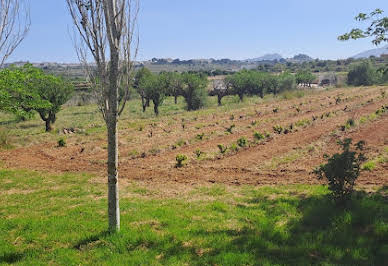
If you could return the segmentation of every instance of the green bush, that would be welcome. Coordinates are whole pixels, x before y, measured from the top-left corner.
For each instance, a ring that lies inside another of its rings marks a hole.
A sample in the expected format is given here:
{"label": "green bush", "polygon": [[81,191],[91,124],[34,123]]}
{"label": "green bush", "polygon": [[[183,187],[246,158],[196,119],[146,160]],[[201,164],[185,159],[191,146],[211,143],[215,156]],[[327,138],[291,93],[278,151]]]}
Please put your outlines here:
{"label": "green bush", "polygon": [[200,149],[196,149],[194,152],[194,153],[198,159],[200,158],[203,153]]}
{"label": "green bush", "polygon": [[195,74],[185,73],[183,76],[183,80],[186,86],[182,90],[182,94],[184,97],[189,111],[193,110],[197,110],[201,108],[206,105],[208,95],[207,90],[207,84],[208,82],[207,77]]}
{"label": "green bush", "polygon": [[254,132],[253,136],[255,137],[253,138],[259,141],[265,138],[264,134],[258,132]]}
{"label": "green bush", "polygon": [[226,132],[232,134],[233,134],[233,129],[235,128],[235,124],[232,124],[232,125],[227,128],[226,127]]}
{"label": "green bush", "polygon": [[238,139],[237,142],[238,146],[242,147],[246,147],[248,145],[248,141],[246,137],[242,137]]}
{"label": "green bush", "polygon": [[235,143],[232,143],[229,148],[229,150],[233,152],[237,152],[239,148],[238,147]]}
{"label": "green bush", "polygon": [[186,155],[182,154],[178,154],[176,157],[176,163],[177,161],[176,166],[178,168],[183,167],[185,165],[188,158]]}
{"label": "green bush", "polygon": [[65,147],[66,145],[66,140],[64,138],[60,138],[58,141],[58,147]]}
{"label": "green bush", "polygon": [[223,154],[227,151],[227,147],[222,144],[218,144],[217,147],[218,147],[221,154]]}
{"label": "green bush", "polygon": [[338,141],[338,143],[343,149],[342,153],[336,153],[329,158],[329,156],[325,154],[324,158],[328,159],[328,162],[317,167],[313,172],[319,179],[327,178],[329,188],[332,197],[336,203],[343,203],[348,200],[353,192],[353,188],[361,170],[361,164],[367,159],[362,152],[364,148],[365,143],[361,141],[354,145],[353,149],[351,150],[352,139],[348,138],[343,141]]}
{"label": "green bush", "polygon": [[360,64],[356,65],[349,71],[347,81],[349,85],[358,86],[365,86],[372,85],[378,83],[378,79],[379,81],[377,70],[372,67],[370,63],[366,61],[367,62],[363,62]]}
{"label": "green bush", "polygon": [[274,133],[275,131],[277,134],[281,134],[283,131],[284,130],[282,126],[278,125],[277,125],[273,126]]}

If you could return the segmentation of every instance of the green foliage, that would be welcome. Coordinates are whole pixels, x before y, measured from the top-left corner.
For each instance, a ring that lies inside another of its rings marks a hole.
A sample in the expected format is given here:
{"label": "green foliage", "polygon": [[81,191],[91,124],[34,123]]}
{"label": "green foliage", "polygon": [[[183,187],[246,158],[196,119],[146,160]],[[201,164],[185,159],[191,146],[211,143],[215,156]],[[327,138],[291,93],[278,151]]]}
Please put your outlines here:
{"label": "green foliage", "polygon": [[176,157],[176,163],[177,161],[176,166],[178,168],[183,167],[185,165],[188,158],[186,155],[182,154],[178,154]]}
{"label": "green foliage", "polygon": [[362,152],[364,148],[365,143],[361,141],[354,145],[353,149],[351,150],[352,139],[348,138],[343,141],[338,141],[338,145],[342,146],[343,152],[334,154],[329,159],[328,155],[324,155],[328,160],[327,164],[323,164],[314,170],[314,174],[320,179],[326,178],[328,182],[332,197],[336,203],[343,203],[350,198],[353,191],[354,184],[360,173],[361,165],[366,159],[366,158]]}
{"label": "green foliage", "polygon": [[221,154],[225,154],[227,150],[227,147],[222,144],[218,144],[217,146]]}
{"label": "green foliage", "polygon": [[232,143],[229,148],[229,150],[233,152],[237,152],[239,150],[239,146],[237,145],[238,144]]}
{"label": "green foliage", "polygon": [[301,70],[300,72],[299,70],[295,77],[296,79],[296,83],[299,85],[308,86],[310,87],[312,82],[316,79],[316,76],[309,71],[307,70]]}
{"label": "green foliage", "polygon": [[237,142],[238,146],[242,147],[246,147],[248,145],[248,141],[246,137],[242,137],[238,139]]}
{"label": "green foliage", "polygon": [[275,132],[278,134],[282,134],[284,130],[284,128],[283,127],[279,125],[274,125],[276,126],[273,126],[274,133]]}
{"label": "green foliage", "polygon": [[0,69],[0,110],[12,113],[20,117],[31,117],[33,111],[35,110],[48,108],[52,105],[46,100],[41,98],[38,92],[37,88],[35,88],[37,78],[42,77],[43,73],[36,68],[32,67],[32,65],[27,64],[20,68],[13,67],[6,69]]}
{"label": "green foliage", "polygon": [[376,162],[372,161],[369,161],[365,163],[361,166],[362,171],[363,170],[371,171],[374,170],[376,167]]}
{"label": "green foliage", "polygon": [[291,91],[295,89],[296,89],[296,80],[295,76],[287,72],[284,72],[278,76],[278,93],[280,93],[286,91]]}
{"label": "green foliage", "polygon": [[58,147],[65,147],[66,145],[66,141],[63,137],[59,139],[57,143],[58,143]]}
{"label": "green foliage", "polygon": [[232,125],[226,128],[226,132],[232,134],[233,134],[233,129],[235,128],[235,124],[232,124]]}
{"label": "green foliage", "polygon": [[62,78],[52,75],[46,74],[41,70],[29,64],[27,64],[20,68],[4,69],[0,71],[0,109],[6,111],[11,112],[21,117],[30,117],[32,111],[38,112],[42,120],[46,122],[46,131],[51,131],[51,124],[56,121],[56,115],[60,110],[61,106],[69,100],[74,90],[74,88],[72,84],[63,80]]}
{"label": "green foliage", "polygon": [[383,10],[379,9],[375,9],[375,10],[368,14],[364,13],[360,13],[354,20],[365,22],[363,21],[371,21],[370,25],[365,29],[356,28],[352,29],[349,33],[344,34],[338,37],[339,40],[344,41],[351,39],[358,39],[362,38],[373,37],[372,43],[376,45],[380,44],[382,42],[387,42],[388,40],[387,34],[388,28],[388,17],[382,17]]}
{"label": "green foliage", "polygon": [[366,61],[363,62],[352,67],[348,74],[347,81],[349,85],[358,86],[365,86],[372,85],[378,83],[379,79],[376,69],[371,66],[370,62]]}
{"label": "green foliage", "polygon": [[204,154],[200,149],[196,149],[194,152],[194,153],[196,156],[198,160],[200,158],[202,154]]}
{"label": "green foliage", "polygon": [[187,106],[188,111],[197,110],[205,106],[206,104],[208,95],[207,90],[207,86],[208,82],[207,77],[195,74],[186,73],[181,75],[184,83],[184,86],[182,90],[182,94],[185,99]]}
{"label": "green foliage", "polygon": [[254,132],[253,136],[255,137],[253,138],[259,141],[264,139],[265,137],[265,135],[261,133],[257,132]]}
{"label": "green foliage", "polygon": [[154,105],[154,111],[155,115],[159,115],[159,107],[163,102],[165,98],[167,92],[169,88],[169,82],[168,77],[166,74],[162,73],[158,75],[150,74],[146,72],[145,73],[140,80],[140,82],[139,86],[144,94],[146,99],[151,100],[153,100],[152,101]]}

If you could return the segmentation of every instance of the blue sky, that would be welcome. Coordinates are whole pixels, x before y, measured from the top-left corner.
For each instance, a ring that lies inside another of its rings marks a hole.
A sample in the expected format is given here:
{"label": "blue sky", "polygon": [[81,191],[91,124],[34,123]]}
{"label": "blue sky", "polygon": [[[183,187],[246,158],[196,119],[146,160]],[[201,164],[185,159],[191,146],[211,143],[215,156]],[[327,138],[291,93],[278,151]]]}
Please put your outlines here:
{"label": "blue sky", "polygon": [[[344,42],[337,41],[336,37],[359,24],[352,19],[360,12],[371,11],[376,8],[384,9],[388,14],[388,0],[327,0],[323,1],[307,0],[239,0],[141,0],[141,7],[139,23],[140,37],[140,45],[139,60],[145,60],[153,57],[162,58],[168,57],[185,59],[196,58],[222,58],[243,59],[257,57],[267,53],[279,53],[287,58],[298,53],[305,53],[315,58],[331,59],[346,58],[364,50],[375,48],[369,40],[363,40]],[[77,57],[68,31],[72,32],[72,25],[66,6],[65,0],[30,0],[32,25],[28,36],[8,61],[25,60],[32,62],[77,62]]]}

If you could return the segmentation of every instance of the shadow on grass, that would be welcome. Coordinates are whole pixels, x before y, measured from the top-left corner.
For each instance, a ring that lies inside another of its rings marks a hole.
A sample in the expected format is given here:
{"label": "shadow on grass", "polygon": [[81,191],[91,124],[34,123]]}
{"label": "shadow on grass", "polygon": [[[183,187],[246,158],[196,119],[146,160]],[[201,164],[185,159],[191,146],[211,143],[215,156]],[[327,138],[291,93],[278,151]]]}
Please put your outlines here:
{"label": "shadow on grass", "polygon": [[13,253],[7,253],[3,255],[0,256],[0,263],[5,263],[9,264],[16,263],[22,260],[24,256],[24,253],[15,252]]}
{"label": "shadow on grass", "polygon": [[[203,228],[193,234],[204,239],[219,239],[225,237],[233,240],[219,242],[215,245],[209,245],[210,252],[202,256],[198,256],[197,251],[190,251],[193,262],[212,264],[232,264],[236,261],[249,264],[253,263],[259,265],[267,264],[292,265],[331,264],[338,265],[384,265],[388,256],[388,232],[387,228],[388,218],[388,198],[379,194],[369,194],[359,191],[346,208],[339,208],[334,205],[327,196],[296,199],[281,198],[273,200],[266,198],[254,198],[248,201],[248,206],[241,205],[237,206],[249,212],[265,212],[263,220],[245,217],[241,220],[245,223],[242,229],[230,230],[207,230]],[[286,224],[282,224],[282,219],[275,218],[284,215],[284,208],[281,212],[277,208],[286,205],[295,208],[303,215],[299,218],[290,218]],[[183,252],[182,247],[175,247],[166,252],[166,257],[179,255],[179,248]],[[243,261],[248,256],[251,260]]]}
{"label": "shadow on grass", "polygon": [[103,231],[103,232],[96,234],[90,236],[80,241],[75,245],[74,244],[74,248],[79,250],[83,248],[82,247],[92,244],[110,235],[110,232],[108,231]]}
{"label": "shadow on grass", "polygon": [[[152,228],[141,229],[140,233],[135,229],[125,230],[116,237],[110,238],[108,232],[103,232],[92,236],[76,244],[74,248],[81,249],[85,246],[103,240],[110,242],[111,251],[115,254],[126,254],[130,256],[144,251],[142,258],[150,264],[155,261],[155,254],[162,254],[157,262],[165,265],[178,263],[196,265],[271,265],[384,265],[385,260],[388,256],[388,197],[379,193],[373,193],[357,192],[346,208],[337,208],[327,196],[291,197],[284,196],[275,199],[261,196],[247,198],[228,213],[239,220],[240,227],[228,226],[226,219],[222,219],[207,228],[206,222],[192,222],[189,229],[177,229],[166,227],[153,235]],[[174,223],[176,218],[169,217],[168,223]]]}

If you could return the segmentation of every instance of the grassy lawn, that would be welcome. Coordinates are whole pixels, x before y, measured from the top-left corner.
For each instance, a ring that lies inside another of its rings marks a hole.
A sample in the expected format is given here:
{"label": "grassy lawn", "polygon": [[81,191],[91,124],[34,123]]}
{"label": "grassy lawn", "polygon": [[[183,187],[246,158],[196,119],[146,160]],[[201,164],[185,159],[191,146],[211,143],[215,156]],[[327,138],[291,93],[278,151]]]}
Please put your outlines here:
{"label": "grassy lawn", "polygon": [[375,193],[358,192],[349,206],[345,209],[334,208],[327,196],[327,188],[320,186],[232,187],[218,185],[183,190],[176,196],[165,196],[163,191],[154,190],[134,184],[121,187],[122,229],[120,233],[110,235],[106,233],[106,188],[102,179],[94,176],[77,174],[54,175],[20,170],[0,170],[0,264],[13,263],[31,265],[51,264],[70,265],[88,264],[101,265],[207,265],[309,265],[313,264],[328,265],[383,265],[388,255],[388,215],[387,188],[381,188]]}

